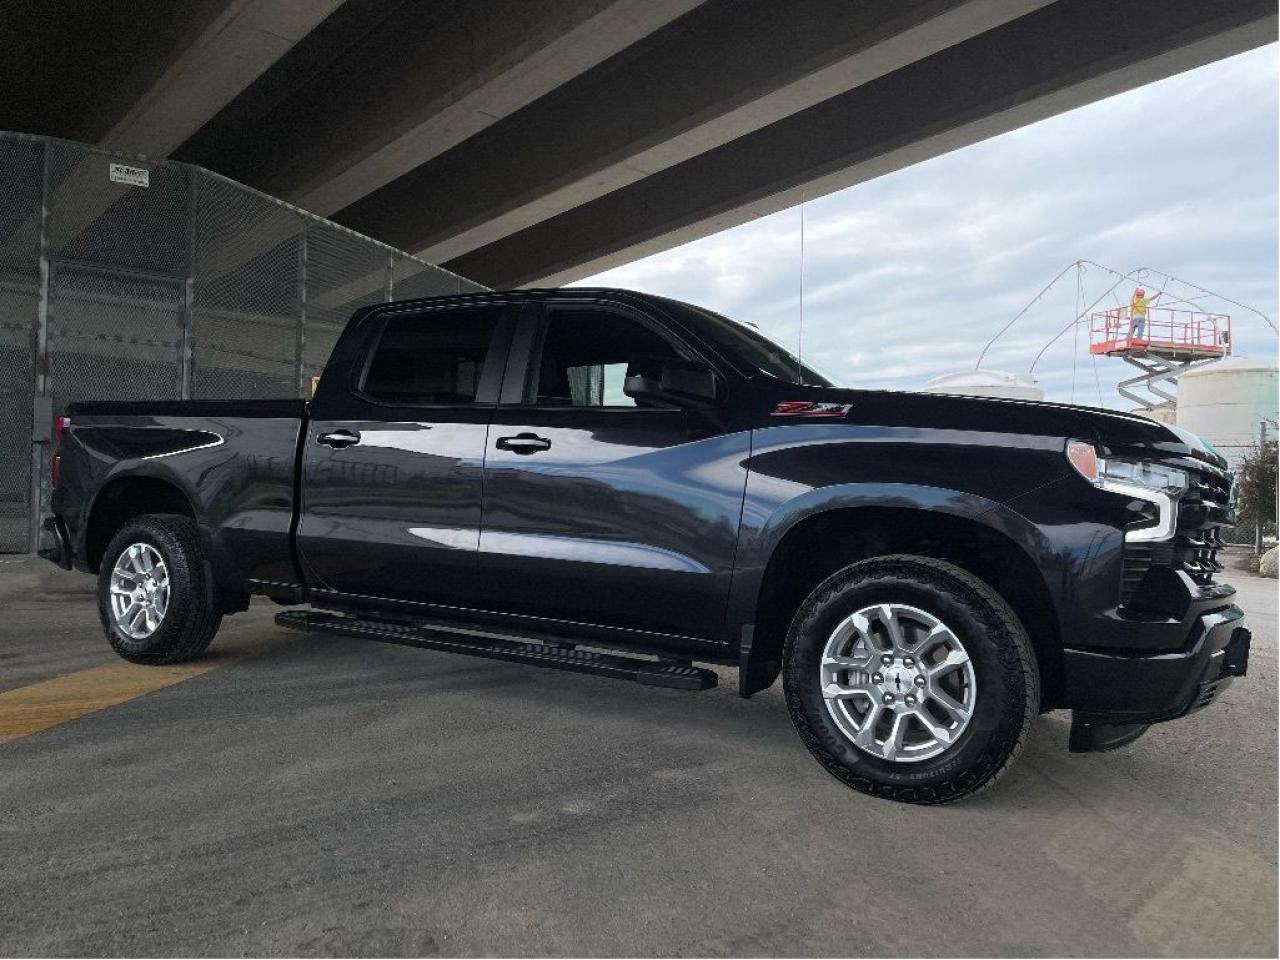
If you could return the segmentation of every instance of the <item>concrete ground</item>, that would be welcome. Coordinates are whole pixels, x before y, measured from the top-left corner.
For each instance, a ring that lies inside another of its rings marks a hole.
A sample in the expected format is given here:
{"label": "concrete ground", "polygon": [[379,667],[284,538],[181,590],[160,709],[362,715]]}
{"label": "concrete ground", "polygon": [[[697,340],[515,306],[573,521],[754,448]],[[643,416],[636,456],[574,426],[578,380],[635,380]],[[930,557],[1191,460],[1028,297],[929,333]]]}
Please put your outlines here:
{"label": "concrete ground", "polygon": [[[355,640],[298,635],[274,627],[270,604],[229,619],[200,671],[157,679],[114,659],[99,632],[87,578],[0,557],[0,714],[9,709],[10,738],[0,744],[0,953],[7,955],[417,955],[446,954],[688,955],[1277,955],[1277,599],[1275,582],[1234,575],[1256,634],[1250,673],[1211,708],[1108,755],[1069,755],[1066,715],[1042,717],[1019,763],[994,790],[958,806],[922,809],[868,799],[841,786],[812,761],[793,733],[778,688],[741,702],[728,671],[716,691],[684,693]],[[79,689],[84,715],[57,724],[58,696]]]}

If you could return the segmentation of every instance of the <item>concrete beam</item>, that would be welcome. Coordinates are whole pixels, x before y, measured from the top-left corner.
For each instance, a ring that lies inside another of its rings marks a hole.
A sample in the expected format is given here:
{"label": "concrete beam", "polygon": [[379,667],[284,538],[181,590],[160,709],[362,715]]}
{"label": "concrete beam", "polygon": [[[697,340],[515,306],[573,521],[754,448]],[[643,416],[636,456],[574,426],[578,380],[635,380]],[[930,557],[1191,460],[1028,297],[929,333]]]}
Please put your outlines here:
{"label": "concrete beam", "polygon": [[0,128],[96,144],[160,78],[166,69],[224,14],[229,0],[131,0],[127,3],[80,3],[69,0],[3,0],[0,4],[0,90]]}
{"label": "concrete beam", "polygon": [[[163,159],[341,4],[342,0],[233,0],[222,7],[102,138],[99,145],[112,150]],[[56,185],[49,207],[63,212],[59,227],[67,239],[81,233],[128,195],[132,187],[106,187],[109,157],[89,153]]]}
{"label": "concrete beam", "polygon": [[713,0],[526,108],[334,215],[334,219],[358,230],[374,229],[389,242],[436,262],[449,260],[661,171],[1046,5],[1050,0],[803,0],[782,5],[773,0]]}
{"label": "concrete beam", "polygon": [[1085,104],[1276,40],[1276,8],[1267,0],[1060,0],[1055,4],[564,213],[444,264],[450,269],[494,288],[563,284],[791,206]]}
{"label": "concrete beam", "polygon": [[356,44],[339,52],[313,78],[252,123],[253,135],[215,167],[219,172],[326,217],[533,102],[699,5],[699,0],[472,0],[431,6],[411,1],[394,10]]}
{"label": "concrete beam", "polygon": [[209,24],[99,141],[101,147],[163,158],[199,129],[339,6],[343,0],[230,0],[218,16]]}

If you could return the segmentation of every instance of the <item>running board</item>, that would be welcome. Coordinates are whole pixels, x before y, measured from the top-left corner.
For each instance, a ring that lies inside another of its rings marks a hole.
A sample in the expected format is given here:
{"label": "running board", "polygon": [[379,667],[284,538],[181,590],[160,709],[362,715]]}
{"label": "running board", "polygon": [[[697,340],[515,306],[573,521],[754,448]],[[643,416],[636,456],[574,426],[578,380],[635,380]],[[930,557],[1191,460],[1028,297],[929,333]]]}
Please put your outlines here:
{"label": "running board", "polygon": [[276,614],[275,621],[281,626],[306,632],[321,632],[379,641],[587,674],[682,690],[705,690],[717,686],[719,676],[713,671],[684,664],[587,651],[566,646],[506,639],[496,636],[454,632],[406,624],[356,618],[314,611],[287,611]]}

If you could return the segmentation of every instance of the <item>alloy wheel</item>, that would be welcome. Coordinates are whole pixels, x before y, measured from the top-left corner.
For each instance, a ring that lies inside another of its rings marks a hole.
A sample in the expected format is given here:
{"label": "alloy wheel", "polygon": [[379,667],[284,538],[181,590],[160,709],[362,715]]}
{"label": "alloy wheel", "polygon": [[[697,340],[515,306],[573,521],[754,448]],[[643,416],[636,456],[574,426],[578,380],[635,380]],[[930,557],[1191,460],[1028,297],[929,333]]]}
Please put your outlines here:
{"label": "alloy wheel", "polygon": [[112,617],[117,628],[127,637],[137,640],[145,639],[153,634],[163,621],[170,599],[169,571],[159,552],[148,543],[135,543],[126,548],[119,556],[112,571],[110,588]]}
{"label": "alloy wheel", "polygon": [[916,607],[897,603],[882,603],[859,609],[836,626],[824,647],[820,668],[821,689],[827,711],[844,735],[863,752],[887,761],[914,762],[937,757],[955,744],[970,722],[978,693],[971,659],[955,632],[935,616]]}

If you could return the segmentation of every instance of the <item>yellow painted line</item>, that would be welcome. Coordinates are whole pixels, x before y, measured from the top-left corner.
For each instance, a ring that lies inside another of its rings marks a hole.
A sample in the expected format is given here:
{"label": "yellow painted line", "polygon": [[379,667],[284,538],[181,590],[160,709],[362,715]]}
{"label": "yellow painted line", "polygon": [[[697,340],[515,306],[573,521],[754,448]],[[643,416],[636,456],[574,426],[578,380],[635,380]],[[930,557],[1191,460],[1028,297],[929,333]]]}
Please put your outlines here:
{"label": "yellow painted line", "polygon": [[143,666],[121,661],[75,672],[0,693],[0,743],[23,737],[187,680],[296,638],[277,634],[249,638],[237,637],[221,646],[216,638],[208,655],[192,663],[170,666]]}

